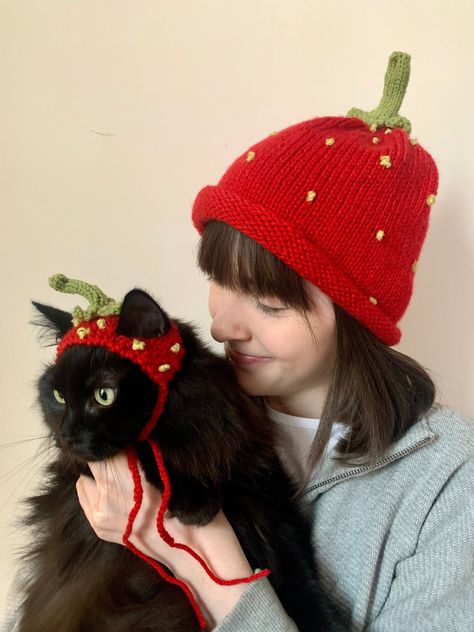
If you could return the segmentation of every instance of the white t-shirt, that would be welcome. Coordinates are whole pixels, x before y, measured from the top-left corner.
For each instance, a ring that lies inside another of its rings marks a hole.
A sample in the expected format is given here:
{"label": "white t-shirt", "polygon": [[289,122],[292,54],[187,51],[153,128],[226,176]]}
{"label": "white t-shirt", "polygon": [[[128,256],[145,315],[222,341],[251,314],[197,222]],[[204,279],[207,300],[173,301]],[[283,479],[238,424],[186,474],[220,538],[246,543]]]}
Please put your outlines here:
{"label": "white t-shirt", "polygon": [[[283,444],[280,455],[289,472],[298,479],[304,474],[307,459],[311,445],[320,423],[320,419],[314,419],[295,416],[280,412],[273,409],[266,403],[266,410],[269,417],[278,425]],[[332,427],[331,437],[326,448],[326,453],[330,451],[345,434],[347,429],[342,423],[334,423]]]}

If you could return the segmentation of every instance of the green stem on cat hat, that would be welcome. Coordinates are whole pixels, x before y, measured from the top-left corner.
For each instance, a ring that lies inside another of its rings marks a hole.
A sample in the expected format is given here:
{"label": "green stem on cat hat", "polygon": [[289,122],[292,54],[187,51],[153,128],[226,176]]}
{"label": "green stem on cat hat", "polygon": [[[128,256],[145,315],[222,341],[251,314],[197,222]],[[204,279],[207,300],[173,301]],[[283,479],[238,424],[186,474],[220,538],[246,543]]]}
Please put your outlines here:
{"label": "green stem on cat hat", "polygon": [[108,316],[120,314],[121,305],[122,304],[109,297],[96,286],[77,279],[70,279],[62,274],[55,274],[48,279],[49,285],[54,289],[60,292],[71,294],[77,294],[86,298],[89,302],[89,307],[85,310],[78,306],[74,307],[72,311],[72,316],[73,324],[76,325],[80,322],[86,320],[90,320],[98,316]]}
{"label": "green stem on cat hat", "polygon": [[362,120],[369,125],[373,125],[377,127],[402,128],[411,134],[411,124],[408,119],[398,114],[400,108],[407,88],[410,74],[410,55],[402,52],[395,52],[390,55],[387,71],[385,75],[383,95],[377,108],[369,112],[355,108],[353,108],[347,113],[347,117],[356,117]]}

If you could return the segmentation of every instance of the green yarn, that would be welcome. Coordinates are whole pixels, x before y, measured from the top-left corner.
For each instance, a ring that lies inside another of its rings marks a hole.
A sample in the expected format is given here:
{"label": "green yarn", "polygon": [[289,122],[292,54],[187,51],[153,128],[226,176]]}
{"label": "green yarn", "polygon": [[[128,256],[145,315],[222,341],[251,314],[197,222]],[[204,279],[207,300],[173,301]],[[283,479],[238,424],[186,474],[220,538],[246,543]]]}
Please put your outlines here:
{"label": "green yarn", "polygon": [[85,310],[78,306],[74,307],[72,311],[72,321],[75,326],[80,322],[87,321],[99,316],[108,316],[120,314],[121,304],[106,296],[98,287],[76,279],[71,279],[61,274],[55,274],[48,279],[49,285],[54,289],[62,293],[77,294],[86,298],[89,302],[89,307]]}
{"label": "green yarn", "polygon": [[390,56],[384,82],[384,86],[383,95],[377,108],[369,112],[354,108],[347,113],[347,117],[356,117],[362,120],[369,125],[375,124],[377,127],[402,128],[411,134],[411,124],[408,119],[398,114],[400,108],[407,88],[410,74],[410,55],[402,52],[393,52]]}

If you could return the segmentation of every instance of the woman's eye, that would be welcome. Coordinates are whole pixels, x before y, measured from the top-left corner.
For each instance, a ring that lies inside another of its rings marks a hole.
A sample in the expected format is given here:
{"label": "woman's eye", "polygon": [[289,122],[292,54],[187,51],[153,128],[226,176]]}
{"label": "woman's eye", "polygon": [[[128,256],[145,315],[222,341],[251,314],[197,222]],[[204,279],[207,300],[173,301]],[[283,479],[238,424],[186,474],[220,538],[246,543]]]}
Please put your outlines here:
{"label": "woman's eye", "polygon": [[257,299],[256,303],[259,310],[266,314],[271,315],[280,315],[284,312],[290,308],[282,304],[277,306],[270,305]]}
{"label": "woman's eye", "polygon": [[53,393],[55,398],[58,403],[63,405],[66,403],[65,400],[62,395],[58,390],[54,389],[53,388]]}
{"label": "woman's eye", "polygon": [[105,387],[101,387],[94,390],[94,397],[97,402],[102,406],[106,407],[111,405],[116,399],[117,389]]}

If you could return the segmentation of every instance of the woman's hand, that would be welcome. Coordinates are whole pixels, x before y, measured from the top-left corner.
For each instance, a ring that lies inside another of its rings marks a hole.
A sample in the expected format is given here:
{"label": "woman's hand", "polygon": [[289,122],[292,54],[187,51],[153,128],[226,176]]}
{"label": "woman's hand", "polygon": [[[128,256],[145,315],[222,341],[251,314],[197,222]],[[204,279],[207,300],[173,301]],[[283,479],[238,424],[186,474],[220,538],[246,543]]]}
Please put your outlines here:
{"label": "woman's hand", "polygon": [[[143,499],[141,508],[135,520],[130,540],[140,550],[166,566],[179,578],[186,582],[193,592],[211,629],[222,620],[237,602],[247,585],[221,586],[212,581],[199,563],[184,551],[168,546],[160,537],[156,528],[156,518],[161,500],[161,493],[148,482],[140,468],[143,490]],[[76,484],[79,501],[91,526],[99,538],[111,542],[121,544],[133,503],[134,485],[125,454],[121,453],[107,460],[89,464],[93,477],[81,476]],[[185,525],[176,518],[165,516],[164,527],[177,542],[185,544],[195,550],[205,561],[215,574],[224,579],[250,576],[252,572],[233,530],[222,511],[206,526]]]}
{"label": "woman's hand", "polygon": [[[133,506],[134,485],[125,453],[120,453],[105,461],[88,463],[93,477],[81,476],[76,485],[79,501],[91,526],[99,538],[114,543],[123,544],[123,537],[127,525],[129,514]],[[154,545],[164,544],[158,536],[158,542],[154,543],[156,517],[161,501],[161,493],[153,486],[148,483],[140,464],[138,464],[143,488],[143,499],[141,508],[135,520],[131,540],[139,548],[154,549]],[[159,547],[152,556],[156,559],[160,551]],[[165,546],[162,551],[166,554],[169,547]],[[161,563],[166,563],[164,559],[160,559]]]}

